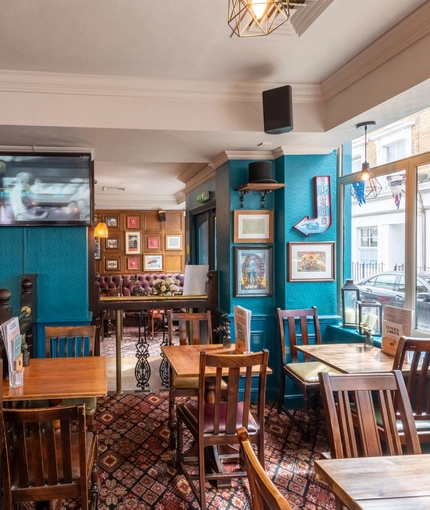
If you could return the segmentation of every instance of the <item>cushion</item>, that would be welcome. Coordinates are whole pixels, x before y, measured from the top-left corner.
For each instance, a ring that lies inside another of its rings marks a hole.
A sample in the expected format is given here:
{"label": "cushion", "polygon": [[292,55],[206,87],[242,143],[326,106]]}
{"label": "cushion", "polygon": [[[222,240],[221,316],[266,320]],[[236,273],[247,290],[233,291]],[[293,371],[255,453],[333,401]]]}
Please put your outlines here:
{"label": "cushion", "polygon": [[297,377],[305,382],[310,383],[319,383],[318,374],[320,372],[327,372],[331,374],[337,374],[342,373],[337,370],[321,362],[316,361],[314,362],[299,362],[289,363],[285,365],[286,369]]}
{"label": "cushion", "polygon": [[[198,388],[198,377],[179,377],[174,373],[176,372],[172,372],[172,376],[171,385],[179,389],[184,388],[192,388],[197,390]],[[224,381],[221,382],[221,388],[226,389],[228,384]]]}

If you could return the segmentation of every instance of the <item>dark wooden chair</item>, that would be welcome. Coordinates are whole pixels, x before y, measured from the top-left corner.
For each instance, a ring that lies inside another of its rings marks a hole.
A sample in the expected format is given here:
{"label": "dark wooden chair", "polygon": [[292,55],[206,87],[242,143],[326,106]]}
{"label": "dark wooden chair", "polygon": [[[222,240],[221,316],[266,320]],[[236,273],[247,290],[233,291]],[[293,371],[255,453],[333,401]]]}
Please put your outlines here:
{"label": "dark wooden chair", "polygon": [[[74,406],[31,409],[4,409],[5,437],[5,444],[2,454],[2,470],[4,510],[13,510],[16,505],[27,502],[51,501],[50,508],[60,508],[61,500],[68,498],[80,499],[81,510],[97,509],[98,499],[97,436],[86,429],[84,405]],[[56,428],[55,423],[59,419],[60,427]]]}
{"label": "dark wooden chair", "polygon": [[252,510],[263,510],[267,509],[274,510],[292,510],[289,504],[276,487],[268,476],[265,470],[264,465],[260,464],[259,460],[255,453],[250,441],[246,428],[241,427],[237,429],[237,433],[240,443],[240,448],[241,456],[244,462],[248,478],[252,501]]}
{"label": "dark wooden chair", "polygon": [[[175,345],[175,331],[177,327],[179,331],[179,345],[201,344],[203,338],[205,343],[212,344],[212,328],[211,315],[209,311],[196,313],[188,312],[176,312],[169,310],[167,314],[168,330],[168,345]],[[170,449],[175,450],[175,435],[174,433],[176,424],[175,413],[176,398],[186,396],[198,396],[198,377],[178,378],[172,369],[170,369],[169,388],[169,416],[170,438]]]}
{"label": "dark wooden chair", "polygon": [[[317,417],[310,415],[309,400],[312,394],[314,398],[313,410],[315,410],[318,401],[319,389],[318,373],[322,371],[332,373],[339,373],[338,371],[319,361],[311,361],[304,355],[300,360],[296,348],[297,344],[307,345],[311,343],[321,344],[321,335],[317,309],[315,306],[310,309],[282,310],[277,307],[277,314],[280,334],[281,372],[280,386],[277,407],[278,414],[284,411],[299,427],[307,439],[309,435],[309,430],[312,420]],[[307,422],[299,421],[292,411],[285,407],[284,403],[286,380],[288,376],[300,389],[303,396],[303,409],[307,417]],[[310,332],[308,323],[312,324],[313,331]],[[287,352],[290,352],[290,360],[287,361]],[[310,342],[312,336],[314,340]]]}
{"label": "dark wooden chair", "polygon": [[[402,336],[399,341],[393,364],[393,370],[402,370],[406,384],[407,392],[410,400],[419,438],[421,443],[430,443],[430,339],[426,338],[420,338],[408,337]],[[404,439],[404,430],[400,421],[398,425],[402,440]],[[404,359],[409,359],[410,362],[407,370],[403,369]]]}
{"label": "dark wooden chair", "polygon": [[[403,455],[402,443],[397,426],[397,418],[402,421],[407,454],[421,454],[421,449],[410,402],[406,390],[401,371],[396,371],[375,373],[337,374],[319,373],[320,387],[323,399],[331,457],[338,458],[372,457],[386,455]],[[341,500],[336,497],[336,510],[343,508]]]}
{"label": "dark wooden chair", "polygon": [[[45,327],[46,349],[46,358],[65,357],[73,357],[94,356],[95,348],[95,344],[96,326],[57,326],[53,327]],[[93,427],[94,416],[97,406],[97,399],[93,397],[83,398],[76,399],[64,399],[61,404],[68,405],[72,405],[85,404],[85,410],[87,418],[87,424],[90,431]],[[51,402],[51,406],[62,402]]]}
{"label": "dark wooden chair", "polygon": [[[242,355],[228,354],[213,355],[202,352],[200,358],[199,388],[197,401],[191,400],[177,405],[177,447],[176,456],[178,465],[188,482],[199,503],[202,510],[206,510],[205,481],[223,481],[246,476],[246,470],[227,471],[222,462],[239,462],[239,450],[230,451],[232,445],[239,445],[239,439],[237,435],[237,428],[242,426],[247,429],[251,443],[258,445],[258,456],[260,463],[264,466],[264,415],[268,350],[260,352]],[[197,455],[193,449],[184,453],[184,426],[196,443]],[[206,384],[208,376],[214,389],[213,401],[205,401]],[[254,394],[251,386],[253,374],[258,376],[258,392]],[[257,398],[255,414],[251,414],[251,397],[253,393]],[[226,393],[222,386],[224,376],[228,381],[228,389]],[[209,470],[204,470],[207,461]],[[193,481],[199,481],[198,487]],[[197,473],[195,464],[197,458]]]}

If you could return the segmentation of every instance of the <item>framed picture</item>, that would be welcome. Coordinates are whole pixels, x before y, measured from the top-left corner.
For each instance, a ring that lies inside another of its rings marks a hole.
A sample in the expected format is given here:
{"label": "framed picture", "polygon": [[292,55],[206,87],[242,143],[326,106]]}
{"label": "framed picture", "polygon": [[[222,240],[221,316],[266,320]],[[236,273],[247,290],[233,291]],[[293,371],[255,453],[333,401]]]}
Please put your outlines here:
{"label": "framed picture", "polygon": [[130,270],[140,270],[140,256],[139,258],[135,257],[127,257],[127,269]]}
{"label": "framed picture", "polygon": [[234,243],[268,243],[273,242],[274,234],[274,228],[273,223],[274,213],[270,210],[234,210]]}
{"label": "framed picture", "polygon": [[299,242],[288,242],[288,281],[334,281],[334,250],[335,242],[330,242],[302,243]]}
{"label": "framed picture", "polygon": [[127,216],[127,228],[139,228],[139,217],[137,216]]}
{"label": "framed picture", "polygon": [[120,270],[120,260],[117,258],[111,258],[109,259],[105,259],[105,270],[109,271],[116,270],[116,271]]}
{"label": "framed picture", "polygon": [[145,255],[144,260],[144,270],[163,270],[163,255],[159,254],[161,255]]}
{"label": "framed picture", "polygon": [[152,236],[147,238],[147,248],[150,249],[160,249],[160,237],[154,236]]}
{"label": "framed picture", "polygon": [[125,253],[128,254],[140,254],[141,252],[141,241],[140,232],[127,232],[125,233],[126,241]]}
{"label": "framed picture", "polygon": [[251,247],[234,247],[234,296],[271,296],[273,292],[272,289],[272,256],[273,258],[272,247],[249,246]]}
{"label": "framed picture", "polygon": [[105,243],[105,249],[114,249],[118,250],[119,248],[119,238],[117,237],[113,237],[111,238],[106,238]]}
{"label": "framed picture", "polygon": [[106,224],[109,229],[109,227],[114,228],[118,228],[119,226],[119,217],[117,216],[107,216],[106,219]]}
{"label": "framed picture", "polygon": [[165,249],[168,250],[180,250],[182,247],[182,236],[180,235],[166,235],[166,245]]}
{"label": "framed picture", "polygon": [[101,256],[101,251],[100,238],[95,238],[94,245],[95,254],[95,258],[96,260],[100,260]]}

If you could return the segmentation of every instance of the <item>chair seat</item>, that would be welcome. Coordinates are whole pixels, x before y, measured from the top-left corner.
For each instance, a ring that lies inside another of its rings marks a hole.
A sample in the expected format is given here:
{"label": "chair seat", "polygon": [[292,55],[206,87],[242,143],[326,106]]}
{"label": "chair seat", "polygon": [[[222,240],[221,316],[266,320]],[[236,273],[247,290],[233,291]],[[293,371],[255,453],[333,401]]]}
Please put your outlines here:
{"label": "chair seat", "polygon": [[81,404],[85,404],[85,413],[87,416],[94,415],[96,411],[97,407],[97,398],[93,397],[89,397],[87,398],[77,398],[63,399],[63,405],[66,406],[72,406]]}
{"label": "chair seat", "polygon": [[299,362],[289,363],[284,366],[285,369],[293,374],[300,379],[308,383],[319,383],[318,374],[320,372],[327,372],[330,374],[339,374],[339,371],[323,363],[315,361],[316,362]]}
{"label": "chair seat", "polygon": [[[211,403],[205,403],[204,408],[204,434],[213,434],[214,413],[215,405]],[[187,416],[190,421],[194,422],[194,426],[198,428],[198,406],[193,403],[179,405],[180,409],[183,414]],[[227,403],[221,403],[219,417],[219,433],[225,433],[226,427],[226,419]],[[258,429],[258,425],[252,415],[249,415],[248,424],[246,428],[249,434],[257,433]],[[241,401],[238,405],[238,410],[236,422],[236,428],[243,426],[242,419],[243,421],[243,404]]]}
{"label": "chair seat", "polygon": [[[198,377],[178,377],[172,370],[172,377],[171,384],[175,389],[192,388],[198,389]],[[227,383],[224,381],[222,381],[221,386],[222,389],[227,389]]]}

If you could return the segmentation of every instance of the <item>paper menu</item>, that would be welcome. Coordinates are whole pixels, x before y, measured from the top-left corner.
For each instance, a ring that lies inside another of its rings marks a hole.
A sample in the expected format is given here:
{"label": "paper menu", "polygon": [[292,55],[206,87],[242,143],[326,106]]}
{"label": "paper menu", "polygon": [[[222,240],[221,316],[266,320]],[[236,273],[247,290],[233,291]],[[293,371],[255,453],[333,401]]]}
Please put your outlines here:
{"label": "paper menu", "polygon": [[401,336],[411,336],[414,319],[414,311],[407,309],[394,307],[387,305],[384,308],[384,318],[382,326],[382,351],[388,355],[395,356],[398,344]]}
{"label": "paper menu", "polygon": [[234,310],[235,340],[235,354],[243,354],[246,352],[250,352],[250,340],[251,322],[251,318],[252,312],[249,310],[242,307],[235,305]]}
{"label": "paper menu", "polygon": [[16,369],[15,362],[21,354],[22,336],[20,333],[20,328],[19,321],[18,317],[13,317],[1,325],[1,331],[5,347],[8,360],[9,368],[10,373]]}

